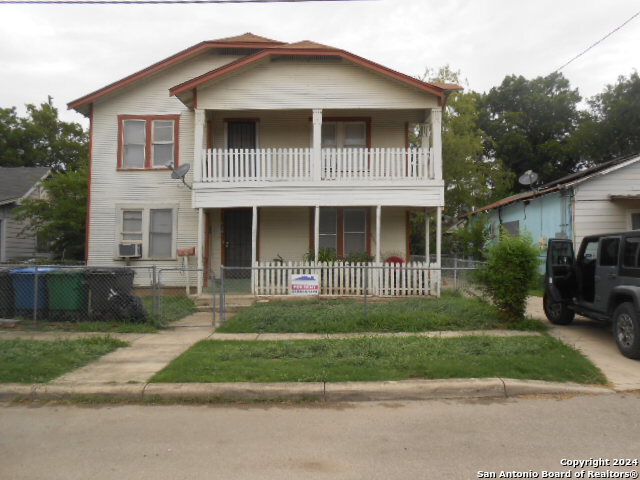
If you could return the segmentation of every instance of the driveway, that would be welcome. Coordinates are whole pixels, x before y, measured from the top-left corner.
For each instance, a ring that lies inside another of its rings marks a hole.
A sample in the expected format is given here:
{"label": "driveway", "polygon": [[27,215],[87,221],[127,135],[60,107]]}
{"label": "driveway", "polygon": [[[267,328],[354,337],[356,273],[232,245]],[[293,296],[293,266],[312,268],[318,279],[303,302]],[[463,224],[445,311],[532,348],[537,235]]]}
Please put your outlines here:
{"label": "driveway", "polygon": [[626,358],[619,351],[613,338],[610,324],[602,323],[589,320],[581,316],[576,316],[575,320],[568,326],[559,326],[550,324],[545,318],[541,297],[529,297],[527,314],[533,317],[543,319],[550,327],[550,334],[568,344],[578,349],[594,363],[608,378],[612,387],[619,391],[640,390],[640,361]]}

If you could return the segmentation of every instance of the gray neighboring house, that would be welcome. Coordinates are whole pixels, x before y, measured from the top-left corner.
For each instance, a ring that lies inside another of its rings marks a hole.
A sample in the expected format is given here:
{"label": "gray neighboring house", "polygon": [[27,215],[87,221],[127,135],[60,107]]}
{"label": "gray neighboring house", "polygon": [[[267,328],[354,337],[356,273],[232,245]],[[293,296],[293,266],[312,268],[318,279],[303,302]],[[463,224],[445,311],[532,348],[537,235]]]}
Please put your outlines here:
{"label": "gray neighboring house", "polygon": [[0,261],[21,260],[37,257],[48,257],[46,253],[38,252],[37,241],[34,236],[23,236],[19,235],[26,223],[15,220],[13,211],[25,198],[41,198],[43,192],[40,182],[51,174],[51,169],[47,167],[0,167]]}

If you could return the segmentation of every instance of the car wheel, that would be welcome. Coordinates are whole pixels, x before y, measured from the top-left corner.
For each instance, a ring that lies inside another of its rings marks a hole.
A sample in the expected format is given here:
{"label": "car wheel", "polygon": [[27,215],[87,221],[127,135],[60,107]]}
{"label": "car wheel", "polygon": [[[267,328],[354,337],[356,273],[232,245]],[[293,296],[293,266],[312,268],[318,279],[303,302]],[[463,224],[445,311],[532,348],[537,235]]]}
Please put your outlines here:
{"label": "car wheel", "polygon": [[554,302],[552,298],[545,292],[543,299],[543,305],[545,314],[550,323],[557,325],[568,325],[573,321],[575,314],[572,309],[571,311],[564,302]]}
{"label": "car wheel", "polygon": [[620,351],[624,356],[634,359],[640,359],[640,322],[638,314],[633,304],[629,302],[625,302],[618,306],[614,312],[613,317],[613,332],[615,340]]}

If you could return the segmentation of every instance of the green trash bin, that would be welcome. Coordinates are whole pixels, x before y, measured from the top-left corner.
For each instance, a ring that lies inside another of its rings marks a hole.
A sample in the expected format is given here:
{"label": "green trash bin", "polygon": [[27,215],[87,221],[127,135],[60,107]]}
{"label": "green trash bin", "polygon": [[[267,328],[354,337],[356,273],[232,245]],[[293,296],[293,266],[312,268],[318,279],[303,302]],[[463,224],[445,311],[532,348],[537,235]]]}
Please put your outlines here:
{"label": "green trash bin", "polygon": [[51,320],[73,320],[78,321],[84,319],[87,313],[88,301],[88,297],[87,284],[84,271],[79,270],[60,270],[50,273],[47,278],[48,300],[48,306]]}

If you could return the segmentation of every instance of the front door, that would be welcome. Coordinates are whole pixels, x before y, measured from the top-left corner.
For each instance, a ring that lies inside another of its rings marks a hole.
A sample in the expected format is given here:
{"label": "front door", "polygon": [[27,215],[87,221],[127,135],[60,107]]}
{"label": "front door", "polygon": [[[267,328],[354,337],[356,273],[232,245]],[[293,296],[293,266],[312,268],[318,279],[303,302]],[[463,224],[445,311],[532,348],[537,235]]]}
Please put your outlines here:
{"label": "front door", "polygon": [[[224,242],[223,246],[224,252],[224,265],[228,267],[251,267],[252,237],[252,211],[249,209],[231,209],[223,211]],[[229,271],[228,278],[245,278],[250,275],[250,270],[239,270]]]}
{"label": "front door", "polygon": [[574,271],[574,260],[573,245],[570,240],[560,239],[550,239],[548,243],[547,257],[545,277],[545,285],[546,293],[552,298],[554,302],[568,302],[573,296],[576,290]]}
{"label": "front door", "polygon": [[617,278],[619,258],[620,242],[620,237],[606,237],[600,239],[599,250],[594,280],[595,280],[595,288],[594,309],[600,312],[606,312],[608,307],[609,294],[617,284]]}

